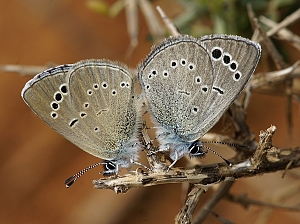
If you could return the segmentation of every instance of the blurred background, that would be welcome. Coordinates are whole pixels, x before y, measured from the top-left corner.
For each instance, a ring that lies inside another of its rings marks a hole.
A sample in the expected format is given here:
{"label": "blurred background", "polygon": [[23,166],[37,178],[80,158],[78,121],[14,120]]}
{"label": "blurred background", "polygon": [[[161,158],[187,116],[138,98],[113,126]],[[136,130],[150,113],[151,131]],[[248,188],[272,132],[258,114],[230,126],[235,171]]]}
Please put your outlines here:
{"label": "blurred background", "polygon": [[[183,202],[187,186],[178,184],[164,185],[139,189],[132,189],[126,194],[117,195],[111,190],[95,190],[91,181],[102,177],[99,173],[102,168],[95,168],[84,175],[69,190],[64,187],[64,180],[75,173],[100,160],[81,150],[58,134],[37,117],[21,99],[20,93],[24,85],[31,77],[15,73],[1,72],[0,79],[0,223],[152,223],[172,223]],[[134,68],[149,52],[154,40],[158,40],[161,35],[166,35],[164,25],[159,18],[162,30],[156,25],[158,37],[151,34],[143,8],[138,7],[138,32],[136,41],[131,42],[127,30],[126,14],[121,1],[106,0],[101,1],[75,0],[18,0],[8,1],[0,0],[0,64],[29,65],[45,66],[77,62],[82,59],[95,58],[104,58],[121,61]],[[257,15],[262,14],[278,22],[300,7],[299,1],[189,1],[159,0],[147,2],[153,6],[160,5],[170,18],[174,19],[181,32],[197,36],[213,33],[224,33],[237,34],[250,38],[252,34],[247,15],[246,2],[252,2]],[[260,130],[265,130],[272,124],[276,126],[277,130],[273,140],[274,145],[283,148],[300,145],[300,121],[299,102],[293,101],[292,108],[293,128],[289,135],[286,119],[286,100],[284,96],[260,94],[256,93],[252,97],[247,112],[248,125],[258,138]],[[288,172],[283,180],[281,172],[250,178],[237,180],[229,192],[236,194],[247,194],[250,198],[264,201],[280,203],[289,206],[299,205],[300,198],[299,177],[299,168]],[[238,223],[300,223],[300,213],[254,206],[245,209],[240,205],[224,199],[213,210],[228,220]],[[285,42],[275,41],[280,51],[285,57],[286,62],[290,65],[300,59],[299,52]],[[225,159],[234,154],[230,148],[223,147],[216,149]],[[218,157],[209,154],[202,162],[206,164],[221,161]],[[213,194],[214,190],[210,189],[199,201],[199,209],[203,202]],[[299,35],[300,21],[288,28]],[[210,214],[204,223],[218,223],[217,219]],[[219,124],[212,131],[220,133],[223,125]],[[256,71],[269,71],[261,63]],[[183,158],[176,166],[185,166]]]}

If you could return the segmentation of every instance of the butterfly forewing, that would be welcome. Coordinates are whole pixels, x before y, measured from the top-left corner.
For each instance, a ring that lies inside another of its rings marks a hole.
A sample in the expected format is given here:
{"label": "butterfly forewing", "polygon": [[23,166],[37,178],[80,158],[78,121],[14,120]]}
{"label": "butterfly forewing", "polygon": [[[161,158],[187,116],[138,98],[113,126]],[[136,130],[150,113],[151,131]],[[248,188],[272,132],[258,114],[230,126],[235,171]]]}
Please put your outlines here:
{"label": "butterfly forewing", "polygon": [[[80,133],[76,132],[69,128],[69,123],[73,115],[72,107],[70,104],[69,91],[69,87],[66,81],[67,73],[73,65],[62,65],[54,68],[49,69],[39,74],[29,81],[27,83],[22,91],[22,96],[27,105],[43,120],[51,127],[59,133],[68,139],[76,144],[76,137],[80,136]],[[75,137],[70,138],[71,135]]]}
{"label": "butterfly forewing", "polygon": [[201,126],[196,126],[193,132],[197,132],[199,137],[205,134],[220,118],[230,105],[243,89],[255,70],[260,57],[261,51],[260,45],[257,44],[247,39],[241,37],[229,35],[212,35],[203,37],[198,41],[206,48],[211,59],[213,72],[213,81],[212,90],[207,103],[205,106],[205,113],[200,117]]}

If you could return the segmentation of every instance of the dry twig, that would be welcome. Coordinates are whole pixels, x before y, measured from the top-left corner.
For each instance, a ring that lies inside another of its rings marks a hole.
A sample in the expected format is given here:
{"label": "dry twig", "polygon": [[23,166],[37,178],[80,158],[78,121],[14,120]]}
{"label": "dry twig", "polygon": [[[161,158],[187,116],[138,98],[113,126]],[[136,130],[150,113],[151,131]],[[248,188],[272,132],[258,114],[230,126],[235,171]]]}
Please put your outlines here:
{"label": "dry twig", "polygon": [[272,126],[265,131],[261,131],[259,145],[253,156],[242,161],[237,161],[236,157],[230,160],[234,166],[230,167],[223,163],[214,164],[198,166],[191,169],[179,168],[172,168],[169,172],[161,171],[146,173],[148,172],[138,173],[134,175],[129,174],[125,176],[116,178],[115,177],[105,178],[93,181],[95,189],[109,189],[113,190],[117,193],[126,193],[131,188],[145,187],[158,185],[162,184],[179,183],[187,182],[191,184],[198,184],[205,188],[212,184],[223,182],[229,180],[231,181],[239,178],[250,177],[265,173],[274,172],[281,170],[284,170],[291,160],[294,163],[288,167],[292,169],[300,166],[300,148],[279,149],[272,146],[272,138],[276,130],[275,126]]}

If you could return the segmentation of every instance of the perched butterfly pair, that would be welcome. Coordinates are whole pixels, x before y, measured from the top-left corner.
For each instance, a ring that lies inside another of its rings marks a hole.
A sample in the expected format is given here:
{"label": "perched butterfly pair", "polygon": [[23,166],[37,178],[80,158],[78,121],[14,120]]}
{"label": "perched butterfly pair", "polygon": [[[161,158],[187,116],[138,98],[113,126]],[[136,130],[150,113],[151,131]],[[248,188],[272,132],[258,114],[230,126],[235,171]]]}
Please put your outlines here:
{"label": "perched butterfly pair", "polygon": [[[260,45],[242,37],[230,35],[210,35],[197,39],[190,36],[182,36],[169,38],[153,48],[147,58],[138,66],[138,79],[142,89],[141,97],[136,95],[135,88],[135,76],[129,68],[123,64],[106,60],[86,60],[49,69],[37,75],[27,83],[22,91],[22,97],[29,107],[43,120],[51,127],[70,141],[85,151],[97,157],[104,159],[105,169],[104,174],[110,175],[118,173],[120,168],[129,168],[132,163],[136,163],[140,147],[139,138],[141,131],[141,111],[142,101],[145,102],[154,122],[157,126],[157,138],[160,143],[160,150],[170,152],[170,158],[176,161],[186,154],[193,156],[203,156],[202,144],[199,140],[220,118],[243,89],[254,72],[261,54],[261,49]],[[67,180],[67,184],[71,185],[78,176]]]}

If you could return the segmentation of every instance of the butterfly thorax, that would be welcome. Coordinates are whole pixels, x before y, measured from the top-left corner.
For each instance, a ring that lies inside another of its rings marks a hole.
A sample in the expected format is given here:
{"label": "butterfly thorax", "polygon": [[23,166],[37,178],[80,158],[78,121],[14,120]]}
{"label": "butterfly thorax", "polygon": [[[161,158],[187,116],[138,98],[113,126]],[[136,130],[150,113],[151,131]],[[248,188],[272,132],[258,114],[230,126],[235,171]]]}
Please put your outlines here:
{"label": "butterfly thorax", "polygon": [[189,152],[189,148],[192,143],[193,142],[188,142],[183,139],[182,136],[179,135],[173,131],[169,131],[163,127],[159,127],[157,131],[158,136],[157,138],[160,144],[159,149],[161,151],[169,151],[170,157],[173,161],[177,158],[181,158],[181,157]]}

